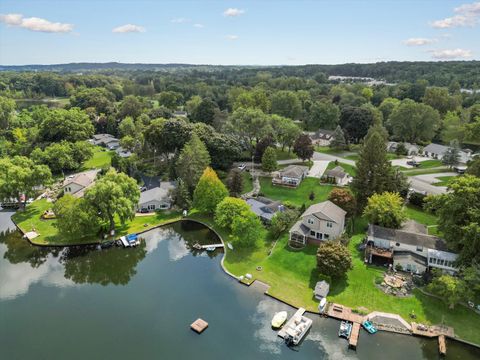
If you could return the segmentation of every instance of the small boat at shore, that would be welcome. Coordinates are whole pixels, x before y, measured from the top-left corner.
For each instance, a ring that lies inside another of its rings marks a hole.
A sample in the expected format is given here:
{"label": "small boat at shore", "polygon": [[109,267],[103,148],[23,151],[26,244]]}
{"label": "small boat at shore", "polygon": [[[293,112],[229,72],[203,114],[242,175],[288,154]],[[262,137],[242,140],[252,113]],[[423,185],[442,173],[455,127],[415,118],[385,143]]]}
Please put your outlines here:
{"label": "small boat at shore", "polygon": [[346,321],[342,321],[340,327],[338,335],[341,337],[345,338],[348,340],[350,337],[352,329],[352,325],[350,322]]}
{"label": "small boat at shore", "polygon": [[365,330],[371,334],[375,334],[377,331],[377,330],[374,326],[370,321],[364,321],[362,324]]}
{"label": "small boat at shore", "polygon": [[205,248],[206,251],[211,252],[215,251],[216,248],[213,246],[209,246]]}
{"label": "small boat at shore", "polygon": [[327,302],[326,298],[322,298],[319,304],[318,309],[321,315],[322,314],[325,312],[326,308]]}
{"label": "small boat at shore", "polygon": [[271,324],[273,329],[278,329],[283,326],[283,325],[287,319],[288,315],[286,311],[280,311],[282,312],[277,312],[272,319]]}
{"label": "small boat at shore", "polygon": [[286,332],[286,337],[285,335],[284,340],[287,346],[298,345],[302,340],[312,325],[312,320],[304,316],[295,316],[295,318],[287,325],[288,327],[285,332]]}

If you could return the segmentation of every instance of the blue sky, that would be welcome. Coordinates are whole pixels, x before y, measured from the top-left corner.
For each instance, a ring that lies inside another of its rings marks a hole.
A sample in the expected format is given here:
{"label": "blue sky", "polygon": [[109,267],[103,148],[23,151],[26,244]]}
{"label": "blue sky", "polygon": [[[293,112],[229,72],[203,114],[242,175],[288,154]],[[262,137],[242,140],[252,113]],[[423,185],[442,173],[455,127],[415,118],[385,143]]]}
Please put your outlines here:
{"label": "blue sky", "polygon": [[0,64],[48,64],[72,62],[106,62],[110,61],[152,63],[233,64],[302,64],[313,63],[328,64],[352,62],[370,62],[394,60],[423,60],[480,59],[480,1],[430,0],[320,1],[219,1],[194,1],[72,0],[1,0],[0,5]]}

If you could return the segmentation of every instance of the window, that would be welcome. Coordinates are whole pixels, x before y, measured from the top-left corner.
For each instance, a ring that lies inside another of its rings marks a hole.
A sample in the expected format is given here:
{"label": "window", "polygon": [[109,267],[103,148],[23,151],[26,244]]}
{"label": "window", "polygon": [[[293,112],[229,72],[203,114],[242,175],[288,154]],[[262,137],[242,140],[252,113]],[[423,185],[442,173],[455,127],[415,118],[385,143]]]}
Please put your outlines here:
{"label": "window", "polygon": [[329,234],[322,234],[324,235],[324,239],[329,239]]}
{"label": "window", "polygon": [[433,262],[433,258],[429,258],[429,263],[432,264]]}
{"label": "window", "polygon": [[435,258],[431,258],[432,262],[432,264],[436,264],[437,263],[437,259]]}
{"label": "window", "polygon": [[148,209],[151,210],[155,210],[155,205],[154,204],[150,204],[149,206],[148,204]]}
{"label": "window", "polygon": [[326,226],[329,228],[332,228],[333,227],[333,223],[331,222],[327,222]]}
{"label": "window", "polygon": [[315,231],[311,230],[310,233],[311,236],[315,236],[316,232],[315,234]]}
{"label": "window", "polygon": [[443,266],[444,264],[444,260],[443,259],[439,259],[438,261],[438,265]]}
{"label": "window", "polygon": [[423,246],[421,246],[417,245],[416,250],[420,252],[424,251],[423,250]]}
{"label": "window", "polygon": [[322,238],[322,233],[317,233],[316,236],[316,238],[321,240]]}
{"label": "window", "polygon": [[308,224],[314,224],[314,220],[312,218],[308,218],[307,221]]}

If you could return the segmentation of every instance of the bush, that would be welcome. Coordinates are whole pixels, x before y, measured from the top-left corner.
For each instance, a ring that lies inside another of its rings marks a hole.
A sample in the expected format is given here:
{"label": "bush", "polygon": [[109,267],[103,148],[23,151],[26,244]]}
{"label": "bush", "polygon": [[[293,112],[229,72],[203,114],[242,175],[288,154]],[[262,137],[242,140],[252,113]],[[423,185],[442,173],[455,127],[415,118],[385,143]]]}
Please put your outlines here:
{"label": "bush", "polygon": [[426,195],[416,192],[412,192],[409,197],[409,203],[420,208],[423,208],[425,201]]}
{"label": "bush", "polygon": [[403,269],[402,265],[397,263],[395,266],[395,270],[398,271],[403,271]]}

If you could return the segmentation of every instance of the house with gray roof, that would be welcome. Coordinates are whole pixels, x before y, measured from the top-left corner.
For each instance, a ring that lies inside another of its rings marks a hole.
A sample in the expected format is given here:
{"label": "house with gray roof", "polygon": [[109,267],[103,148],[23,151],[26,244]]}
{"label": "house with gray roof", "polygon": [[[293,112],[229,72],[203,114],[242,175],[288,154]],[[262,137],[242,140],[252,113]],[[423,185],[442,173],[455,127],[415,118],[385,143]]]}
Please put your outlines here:
{"label": "house with gray roof", "polygon": [[342,209],[330,201],[329,200],[312,205],[301,215],[300,220],[296,222],[290,230],[290,245],[296,247],[304,246],[308,243],[319,244],[323,241],[331,240],[337,238],[343,233],[345,226],[345,220],[346,212]]}
{"label": "house with gray roof", "polygon": [[352,177],[347,173],[345,171],[341,166],[338,166],[334,168],[326,171],[324,175],[324,178],[328,181],[333,181],[336,185],[341,186],[345,186],[352,181]]}
{"label": "house with gray roof", "polygon": [[[418,154],[420,149],[418,145],[409,143],[407,142],[403,142],[403,144],[409,156],[416,155]],[[391,153],[396,153],[397,149],[402,142],[396,142],[392,141],[387,143],[387,151]]]}
{"label": "house with gray roof", "polygon": [[112,135],[110,134],[95,134],[90,141],[92,144],[108,148],[110,150],[114,150],[121,146],[120,145],[119,140]]}
{"label": "house with gray roof", "polygon": [[[423,149],[423,154],[428,157],[435,159],[442,160],[445,154],[449,149],[451,147],[438,144],[432,143],[428,145]],[[465,150],[459,150],[459,162],[465,164],[472,159],[472,151],[467,149]]]}
{"label": "house with gray roof", "polygon": [[161,182],[160,186],[152,188],[141,193],[139,201],[137,205],[137,211],[146,212],[152,212],[158,210],[163,210],[170,209],[172,205],[172,193],[176,186],[175,182]]}
{"label": "house with gray roof", "polygon": [[272,180],[272,185],[280,185],[293,187],[297,187],[306,176],[307,176],[309,169],[307,166],[295,165],[289,165],[283,169],[274,173]]}
{"label": "house with gray roof", "polygon": [[317,300],[321,300],[324,298],[326,298],[329,292],[329,283],[328,283],[324,280],[320,280],[322,281],[317,282],[314,290],[314,295]]}
{"label": "house with gray roof", "polygon": [[455,263],[457,255],[449,251],[444,240],[436,236],[428,235],[426,227],[418,226],[413,226],[413,224],[407,224],[400,229],[392,229],[370,224],[368,231],[366,251],[366,258],[369,263],[382,261],[387,264],[392,264],[395,268],[399,266],[404,270],[416,273],[422,273],[432,268],[437,268],[452,273],[456,272]]}
{"label": "house with gray roof", "polygon": [[273,217],[276,213],[280,211],[284,211],[284,207],[280,201],[273,200],[263,197],[259,197],[255,198],[250,198],[246,200],[247,203],[250,207],[253,212],[261,219],[263,223],[267,224],[270,223]]}
{"label": "house with gray roof", "polygon": [[101,170],[94,169],[70,175],[64,179],[62,186],[63,194],[70,194],[78,198],[82,197],[87,189],[94,185],[97,174]]}
{"label": "house with gray roof", "polygon": [[329,146],[334,137],[333,138],[334,131],[332,130],[320,129],[315,132],[308,133],[309,136],[312,141],[312,144],[320,146]]}

